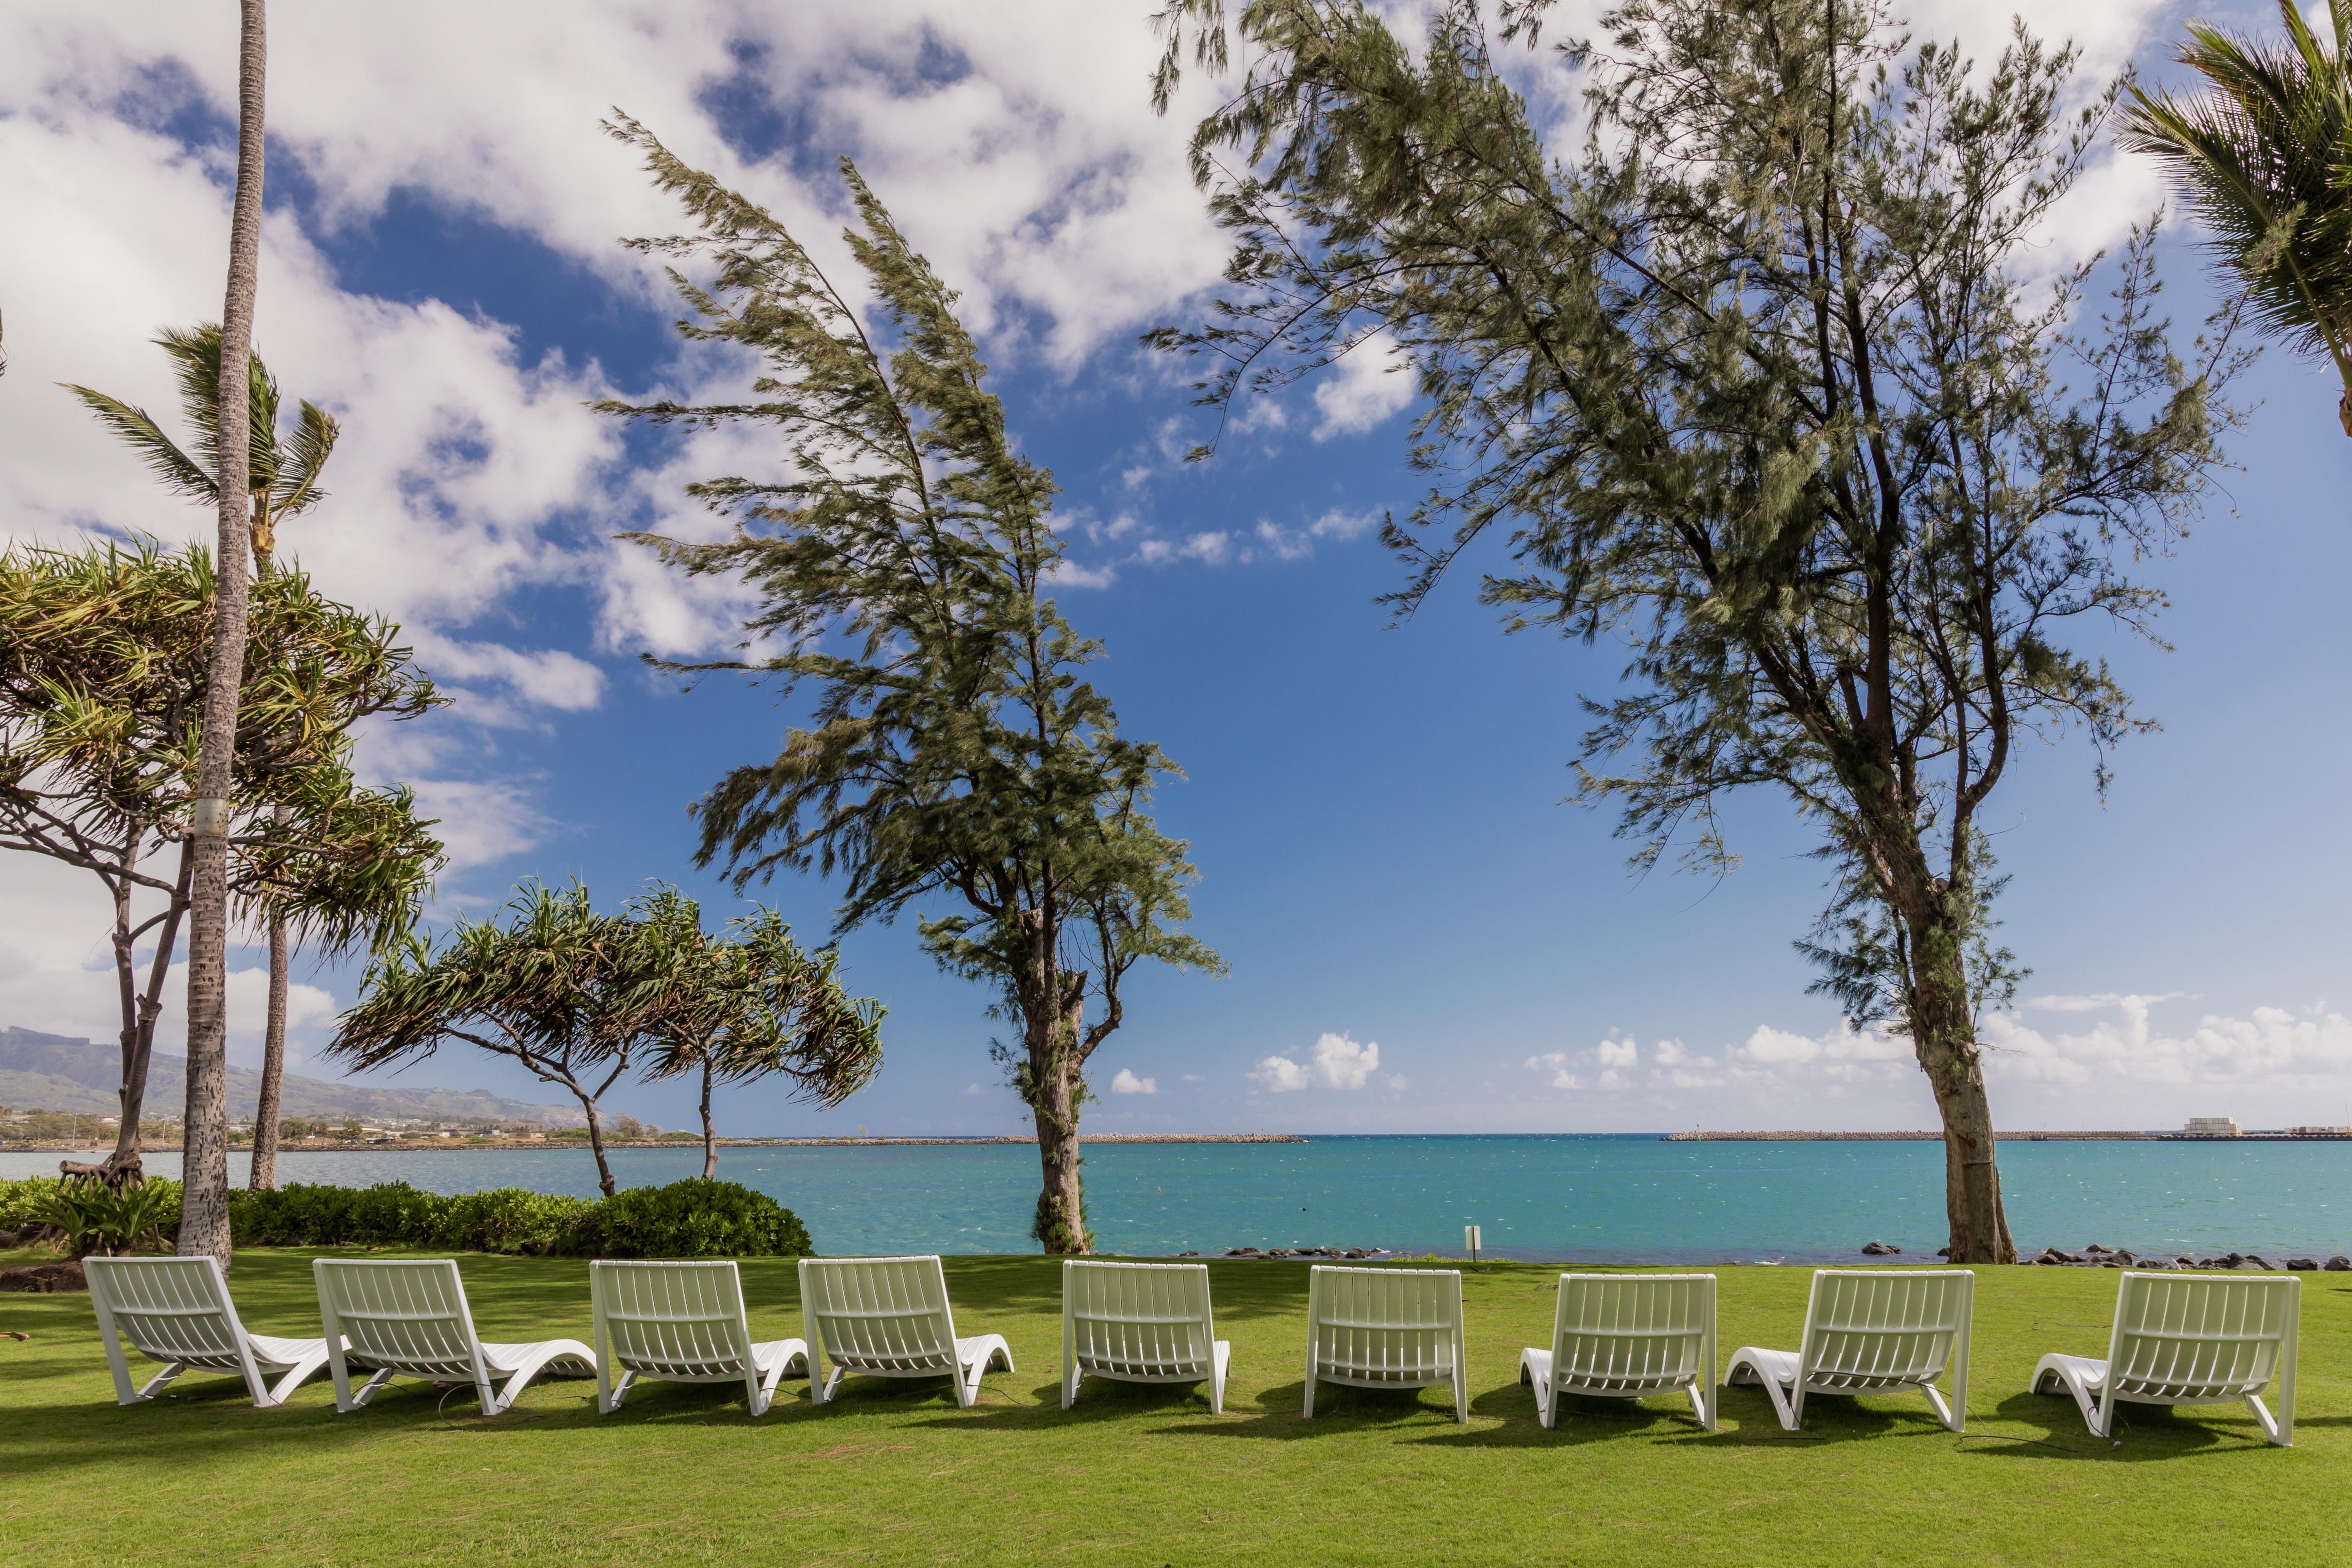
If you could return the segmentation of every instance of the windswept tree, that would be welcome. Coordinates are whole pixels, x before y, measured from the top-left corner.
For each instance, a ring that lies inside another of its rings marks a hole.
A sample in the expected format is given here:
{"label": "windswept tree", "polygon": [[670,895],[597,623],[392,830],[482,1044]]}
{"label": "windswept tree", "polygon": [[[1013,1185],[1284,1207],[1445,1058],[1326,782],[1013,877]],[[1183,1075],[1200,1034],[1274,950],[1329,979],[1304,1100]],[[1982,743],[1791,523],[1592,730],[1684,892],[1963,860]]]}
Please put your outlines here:
{"label": "windswept tree", "polygon": [[600,1102],[603,1095],[640,1064],[642,1038],[630,990],[629,921],[594,911],[585,889],[575,883],[564,891],[527,885],[506,905],[505,921],[460,921],[436,945],[414,933],[380,952],[363,977],[360,999],[342,1017],[325,1054],[352,1070],[370,1070],[427,1059],[445,1041],[459,1041],[517,1062],[542,1081],[566,1089],[582,1107],[603,1193],[609,1197],[617,1189],[605,1152]]}
{"label": "windswept tree", "polygon": [[2157,157],[2206,229],[2223,289],[2244,300],[2253,321],[2305,355],[2325,353],[2340,378],[2339,421],[2352,437],[2352,68],[2344,52],[2352,29],[2352,0],[2327,0],[2334,47],[2323,41],[2293,0],[2280,0],[2286,40],[2266,44],[2203,22],[2192,22],[2174,58],[2203,79],[2203,89],[2187,97],[2132,87],[2117,129],[2121,145]]}
{"label": "windswept tree", "polygon": [[[18,544],[0,552],[0,847],[37,853],[93,872],[108,889],[121,1013],[121,1128],[102,1173],[110,1185],[138,1184],[141,1175],[139,1125],[161,996],[190,902],[194,852],[190,833],[217,584],[209,553],[142,545],[64,551]],[[349,727],[362,719],[413,719],[441,702],[390,624],[319,596],[302,574],[285,572],[255,588],[228,838],[231,895],[242,910],[281,923],[329,952],[383,940],[410,924],[443,856],[405,788],[363,788],[351,773]],[[142,982],[137,950],[153,943]]]}
{"label": "windswept tree", "polygon": [[1990,858],[1981,821],[2022,740],[2080,728],[2101,750],[2144,726],[2103,662],[2061,646],[2069,626],[2142,630],[2161,595],[2125,576],[2125,560],[2165,544],[2204,491],[2227,415],[2215,392],[2235,362],[2224,331],[2183,363],[2154,310],[2151,223],[2125,247],[2104,317],[2085,309],[2089,261],[2043,281],[2045,237],[2096,137],[2112,89],[2077,116],[2062,109],[2075,58],[2019,35],[1987,74],[1939,45],[1909,46],[1875,5],[1853,0],[1628,0],[1568,55],[1588,87],[1581,145],[1551,147],[1496,51],[1535,41],[1544,0],[1434,5],[1411,43],[1370,6],[1328,0],[1175,0],[1157,97],[1163,108],[1185,58],[1240,72],[1236,91],[1194,132],[1193,171],[1237,245],[1211,321],[1153,340],[1201,356],[1210,405],[1288,383],[1382,333],[1408,356],[1425,402],[1412,458],[1433,484],[1418,510],[1384,532],[1412,574],[1391,603],[1410,613],[1466,551],[1491,543],[1509,558],[1482,587],[1508,626],[1632,642],[1624,692],[1591,706],[1582,798],[1618,805],[1639,867],[1674,857],[1710,873],[1736,864],[1717,813],[1727,794],[1758,785],[1781,794],[1821,835],[1836,891],[1808,951],[1852,1017],[1907,1034],[1942,1117],[1952,1261],[2011,1260],[1978,1028],[1979,1008],[2007,999],[2017,972],[1990,937]]}
{"label": "windswept tree", "polygon": [[714,1085],[780,1077],[791,1081],[793,1098],[824,1107],[836,1106],[872,1080],[883,1063],[879,1026],[885,1011],[876,1001],[851,997],[836,976],[838,953],[831,947],[812,955],[795,943],[780,914],[763,908],[732,921],[717,935],[703,930],[698,905],[672,887],[657,887],[633,903],[631,920],[640,928],[630,943],[635,1031],[647,1040],[646,1078],[654,1081],[698,1075],[705,1180],[715,1177],[718,1155],[712,1106]]}
{"label": "windswept tree", "polygon": [[[194,436],[194,454],[182,447],[146,410],[76,384],[68,389],[142,458],[169,490],[216,509],[222,332],[216,324],[188,331],[166,331],[156,341],[173,362],[184,415]],[[257,575],[267,578],[275,569],[275,529],[281,520],[308,511],[326,497],[319,478],[340,434],[338,423],[316,405],[301,400],[286,432],[279,430],[280,399],[277,384],[257,353],[248,362],[250,540]],[[255,1191],[274,1189],[292,944],[285,920],[274,917],[268,921],[268,976],[262,1074],[247,1184]],[[290,807],[280,805],[277,816],[281,827],[289,820]]]}
{"label": "windswept tree", "polygon": [[761,601],[739,659],[664,668],[742,671],[814,697],[809,727],[790,731],[776,759],[732,771],[695,807],[703,831],[698,862],[723,861],[739,889],[783,869],[842,873],[847,886],[836,932],[942,899],[950,911],[919,920],[921,942],[941,964],[994,988],[1020,1036],[1002,1055],[1036,1125],[1044,1178],[1034,1232],[1049,1253],[1087,1251],[1078,1136],[1087,1061],[1123,1021],[1122,977],[1141,960],[1218,970],[1217,956],[1178,928],[1187,917],[1185,846],[1161,833],[1145,811],[1156,780],[1177,771],[1155,746],[1121,737],[1111,703],[1081,673],[1099,647],[1074,633],[1047,593],[1063,552],[1051,525],[1052,476],[1016,452],[949,290],[845,160],[842,171],[861,225],[845,240],[874,296],[875,336],[862,310],[772,216],[677,159],[637,122],[620,116],[609,129],[643,153],[656,185],[679,198],[698,232],[629,244],[701,270],[670,273],[693,314],[683,334],[746,350],[764,365],[742,403],[604,406],[637,420],[771,428],[781,445],[782,478],[717,477],[688,490],[738,527],[716,544],[633,535],[686,574],[736,578]]}

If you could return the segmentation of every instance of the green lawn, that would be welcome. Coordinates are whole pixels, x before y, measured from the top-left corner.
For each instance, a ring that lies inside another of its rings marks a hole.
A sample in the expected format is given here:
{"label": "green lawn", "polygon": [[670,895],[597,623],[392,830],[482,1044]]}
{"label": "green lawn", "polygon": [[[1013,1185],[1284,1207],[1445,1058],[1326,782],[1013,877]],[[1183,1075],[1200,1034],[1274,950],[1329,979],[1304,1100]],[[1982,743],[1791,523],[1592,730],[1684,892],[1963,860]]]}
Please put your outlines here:
{"label": "green lawn", "polygon": [[[86,1296],[0,1296],[0,1559],[20,1563],[384,1562],[1075,1563],[1201,1564],[1395,1563],[2343,1563],[2352,1545],[2352,1275],[2305,1275],[2297,1447],[2271,1449],[2242,1408],[2181,1414],[2131,1407],[2118,1445],[2092,1438],[2069,1402],[2022,1392],[2042,1351],[2103,1354],[2116,1279],[2107,1271],[2015,1268],[1979,1271],[1969,1436],[1944,1433],[1916,1399],[1814,1400],[1805,1432],[1782,1433],[1760,1391],[1727,1389],[1720,1433],[1703,1434],[1682,1400],[1575,1405],[1547,1433],[1514,1373],[1517,1349],[1548,1334],[1555,1269],[1492,1264],[1465,1280],[1473,1420],[1459,1429],[1435,1390],[1412,1397],[1325,1388],[1316,1421],[1299,1419],[1305,1264],[1213,1262],[1220,1333],[1234,1342],[1227,1412],[1213,1417],[1202,1394],[1090,1382],[1074,1413],[1057,1408],[1058,1275],[1043,1258],[949,1259],[960,1331],[1005,1333],[1020,1371],[989,1376],[978,1407],[960,1411],[940,1384],[850,1381],[839,1404],[816,1412],[795,1380],[756,1425],[725,1390],[648,1384],[614,1417],[595,1415],[589,1384],[542,1382],[507,1416],[485,1421],[470,1399],[403,1379],[360,1414],[338,1415],[323,1375],[278,1411],[255,1411],[234,1379],[190,1373],[152,1406],[117,1408]],[[462,1267],[486,1338],[590,1337],[585,1262],[474,1256]],[[1809,1278],[1802,1268],[1720,1268],[1720,1346],[1796,1344]],[[249,1328],[316,1336],[308,1251],[241,1253],[233,1286]],[[756,1337],[801,1333],[791,1263],[744,1264]]]}

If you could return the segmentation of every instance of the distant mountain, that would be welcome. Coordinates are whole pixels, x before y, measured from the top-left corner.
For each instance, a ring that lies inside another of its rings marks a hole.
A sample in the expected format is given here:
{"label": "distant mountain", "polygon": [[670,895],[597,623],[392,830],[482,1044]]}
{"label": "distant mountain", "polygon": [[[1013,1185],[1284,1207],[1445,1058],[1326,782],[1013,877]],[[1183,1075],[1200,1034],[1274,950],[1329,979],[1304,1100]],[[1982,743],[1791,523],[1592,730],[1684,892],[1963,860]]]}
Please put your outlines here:
{"label": "distant mountain", "polygon": [[[0,1030],[0,1105],[100,1114],[116,1113],[121,1069],[119,1047],[11,1027]],[[418,1087],[396,1089],[289,1074],[282,1081],[282,1115],[300,1119],[354,1116],[370,1118],[469,1119],[580,1126],[584,1119],[577,1108],[518,1102],[488,1093]],[[156,1052],[151,1061],[146,1103],[149,1115],[176,1116],[185,1100],[184,1057]],[[231,1118],[250,1119],[256,1112],[261,1075],[256,1070],[231,1066],[227,1095]]]}

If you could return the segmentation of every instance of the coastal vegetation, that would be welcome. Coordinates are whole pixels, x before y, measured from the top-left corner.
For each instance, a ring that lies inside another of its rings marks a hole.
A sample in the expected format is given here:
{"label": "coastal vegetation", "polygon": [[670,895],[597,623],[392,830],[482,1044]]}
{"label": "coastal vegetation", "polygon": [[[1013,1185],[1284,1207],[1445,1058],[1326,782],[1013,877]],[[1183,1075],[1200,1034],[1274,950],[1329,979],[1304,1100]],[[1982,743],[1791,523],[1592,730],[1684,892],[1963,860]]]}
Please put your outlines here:
{"label": "coastal vegetation", "polygon": [[[99,1170],[110,1185],[137,1183],[148,1067],[181,925],[191,906],[198,750],[220,576],[208,552],[139,543],[68,550],[14,544],[0,551],[0,848],[37,854],[89,871],[104,884],[111,911],[110,951],[121,1012],[120,1120],[114,1147]],[[246,688],[228,813],[229,889],[236,904],[331,953],[381,940],[412,921],[443,855],[407,788],[362,785],[352,771],[351,728],[358,721],[413,720],[441,702],[390,624],[320,595],[301,572],[283,571],[254,585],[248,603]]]}
{"label": "coastal vegetation", "polygon": [[[808,1233],[797,1215],[767,1194],[733,1184],[702,1178],[627,1189],[598,1201],[509,1186],[445,1196],[396,1182],[362,1188],[308,1183],[231,1194],[232,1235],[236,1246],[456,1249],[478,1253],[557,1257],[670,1258],[799,1257],[812,1251]],[[30,1179],[0,1183],[0,1230],[50,1225],[61,1232],[71,1255],[130,1253],[170,1245],[180,1222],[181,1184],[161,1178],[122,1192]]]}
{"label": "coastal vegetation", "polygon": [[2133,86],[2118,126],[2119,143],[2159,161],[2207,235],[2220,288],[2247,303],[2252,321],[2305,356],[2324,353],[2343,384],[2338,419],[2352,437],[2352,67],[2343,49],[2352,32],[2352,0],[2328,0],[2325,9],[2335,43],[2331,48],[2293,0],[2280,0],[2285,43],[2260,42],[2204,21],[2191,21],[2173,58],[2202,79],[2202,89],[2185,96]]}
{"label": "coastal vegetation", "polygon": [[2126,567],[2167,548],[2203,498],[2232,416],[2221,392],[2241,363],[2227,310],[2193,346],[2178,345],[2156,306],[2153,216],[2110,265],[2112,299],[2095,321],[2085,294],[2102,258],[2042,279],[2042,237],[2084,165],[2118,86],[2069,116],[2076,55],[2020,33],[1988,72],[1935,41],[1913,43],[1874,0],[1628,0],[1566,51],[1587,73],[1585,139],[1560,147],[1513,84],[1509,51],[1538,47],[1549,4],[1437,5],[1416,43],[1373,8],[1298,0],[1172,0],[1157,94],[1165,107],[1186,59],[1238,73],[1237,88],[1193,132],[1192,170],[1236,247],[1208,323],[1150,336],[1205,367],[1199,398],[1222,415],[1344,357],[1395,345],[1424,398],[1412,456],[1432,489],[1384,537],[1407,574],[1387,603],[1409,616],[1465,556],[1498,552],[1478,589],[1508,629],[1629,643],[1624,694],[1588,699],[1579,800],[1615,809],[1637,871],[1672,861],[1711,877],[1738,866],[1720,816],[1732,793],[1774,790],[1819,837],[1831,898],[1802,949],[1853,1023],[1907,1036],[1944,1128],[1951,1259],[2011,1262],[1977,1021],[2011,999],[2021,969],[1994,937],[1999,876],[1982,823],[2025,738],[2076,731],[2094,742],[2099,787],[2115,744],[2147,727],[2105,664],[2060,639],[2147,633],[2163,596]]}
{"label": "coastal vegetation", "polygon": [[701,931],[698,906],[671,889],[656,887],[619,914],[597,913],[584,887],[526,886],[507,904],[504,921],[460,920],[437,943],[412,931],[381,948],[362,980],[360,999],[341,1018],[326,1057],[358,1071],[422,1060],[446,1041],[463,1042],[515,1062],[579,1101],[604,1195],[618,1191],[604,1147],[601,1098],[625,1076],[705,1074],[706,1180],[715,1168],[715,1139],[709,1115],[709,1082],[783,1075],[803,1099],[835,1104],[870,1079],[881,1064],[880,1006],[842,990],[830,952],[814,960],[797,949],[782,921],[765,910],[734,922],[732,941],[714,941]]}
{"label": "coastal vegetation", "polygon": [[[1514,1368],[1518,1349],[1549,1334],[1556,1269],[1501,1263],[1465,1269],[1471,1422],[1459,1429],[1440,1395],[1326,1389],[1312,1422],[1298,1417],[1306,1265],[1211,1261],[1219,1335],[1234,1346],[1225,1415],[1213,1417],[1197,1390],[1089,1384],[1075,1410],[1058,1408],[1059,1264],[1049,1258],[948,1258],[959,1331],[1006,1334],[1019,1372],[988,1375],[975,1408],[959,1411],[940,1384],[858,1380],[820,1411],[793,1379],[757,1423],[745,1417],[740,1388],[648,1385],[613,1416],[596,1415],[591,1384],[549,1380],[495,1421],[422,1384],[397,1384],[361,1415],[339,1415],[322,1379],[275,1411],[254,1411],[232,1379],[188,1375],[152,1405],[117,1408],[83,1298],[0,1296],[0,1420],[16,1437],[0,1547],[72,1562],[121,1554],[123,1523],[89,1498],[132,1489],[184,1532],[194,1560],[406,1563],[419,1556],[645,1563],[786,1555],[796,1563],[1004,1561],[1398,1563],[1872,1563],[1890,1556],[2025,1566],[2113,1559],[2194,1565],[2243,1549],[2284,1564],[2331,1563],[2352,1523],[2352,1500],[2324,1479],[2352,1458],[2352,1292],[2306,1276],[2296,1447],[2270,1449],[2244,1411],[2133,1408],[2114,1446],[2087,1435],[2072,1402],[2023,1392],[2034,1360],[2051,1350],[2099,1352],[2116,1297],[2111,1270],[1997,1268],[1979,1276],[1968,1436],[1944,1433],[1916,1398],[1819,1399],[1801,1432],[1781,1431],[1761,1391],[1725,1388],[1721,1431],[1705,1435],[1680,1401],[1578,1402],[1547,1432]],[[468,1299],[484,1337],[515,1342],[591,1332],[584,1261],[477,1255],[460,1259]],[[1720,1346],[1789,1344],[1804,1314],[1809,1272],[1801,1268],[1719,1268]],[[241,1316],[259,1333],[318,1333],[310,1251],[244,1250],[234,1284]],[[755,1341],[803,1334],[793,1262],[749,1258],[740,1268]]]}
{"label": "coastal vegetation", "polygon": [[1156,783],[1179,770],[1156,746],[1120,735],[1113,705],[1082,673],[1100,647],[1075,633],[1050,595],[1065,555],[1052,521],[1053,476],[1017,451],[950,290],[846,160],[841,168],[860,226],[845,234],[888,338],[869,334],[866,315],[772,214],[681,160],[625,115],[608,128],[642,154],[657,188],[679,199],[696,232],[629,244],[664,258],[691,315],[685,337],[747,350],[762,366],[746,402],[604,404],[610,413],[656,425],[758,427],[781,442],[782,478],[720,477],[689,486],[689,493],[736,526],[718,543],[629,534],[685,574],[734,579],[760,601],[740,658],[661,667],[684,675],[733,671],[814,694],[809,727],[791,730],[775,759],[734,769],[698,803],[699,865],[721,864],[739,889],[788,869],[843,878],[836,933],[915,911],[922,946],[946,969],[989,986],[1015,1035],[993,1052],[1034,1121],[1044,1177],[1033,1232],[1050,1254],[1088,1250],[1078,1136],[1089,1060],[1125,1020],[1122,982],[1144,960],[1218,973],[1220,958],[1183,931],[1192,864],[1146,812]]}

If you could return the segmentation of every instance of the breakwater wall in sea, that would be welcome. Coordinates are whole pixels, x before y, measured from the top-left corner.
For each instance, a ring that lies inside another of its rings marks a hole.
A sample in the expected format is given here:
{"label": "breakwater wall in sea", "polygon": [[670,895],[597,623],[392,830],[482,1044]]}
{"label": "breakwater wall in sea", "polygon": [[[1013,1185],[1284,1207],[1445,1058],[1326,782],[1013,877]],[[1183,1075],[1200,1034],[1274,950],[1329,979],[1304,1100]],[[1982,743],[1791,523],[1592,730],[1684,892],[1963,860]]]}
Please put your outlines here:
{"label": "breakwater wall in sea", "polygon": [[[2025,1131],[1995,1132],[1998,1142],[2171,1142],[2210,1143],[2263,1142],[2352,1142],[2352,1134],[2337,1132],[2249,1131],[2231,1137],[2163,1131]],[[1943,1134],[1937,1131],[1739,1131],[1694,1130],[1663,1135],[1664,1142],[1942,1142]]]}

